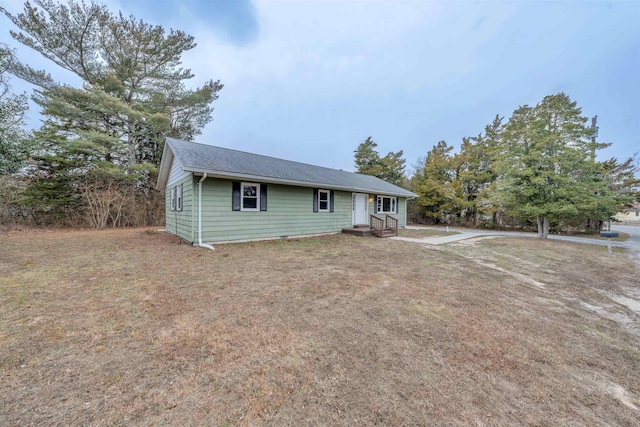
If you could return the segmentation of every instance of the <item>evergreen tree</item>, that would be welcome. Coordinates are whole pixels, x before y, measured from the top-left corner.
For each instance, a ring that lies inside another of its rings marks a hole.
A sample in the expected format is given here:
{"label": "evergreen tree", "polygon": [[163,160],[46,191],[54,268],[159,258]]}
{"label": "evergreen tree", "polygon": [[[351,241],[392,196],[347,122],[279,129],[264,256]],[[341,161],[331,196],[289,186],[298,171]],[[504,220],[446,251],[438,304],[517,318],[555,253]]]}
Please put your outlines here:
{"label": "evergreen tree", "polygon": [[401,187],[405,185],[405,165],[406,161],[402,158],[403,154],[403,150],[396,152],[390,152],[381,159],[384,171],[382,177],[380,178],[390,183]]}
{"label": "evergreen tree", "polygon": [[438,222],[443,222],[447,220],[447,216],[453,212],[455,204],[453,184],[455,173],[452,167],[452,158],[450,154],[453,148],[444,141],[439,141],[427,154],[422,168],[418,170],[412,179],[412,191],[419,195],[417,203],[421,208],[421,214],[431,221]]}
{"label": "evergreen tree", "polygon": [[377,145],[369,136],[364,142],[360,144],[354,152],[354,158],[357,173],[375,176],[388,182],[398,186],[403,186],[405,179],[405,165],[406,161],[402,158],[403,154],[403,150],[396,152],[390,152],[382,158],[376,149]]}
{"label": "evergreen tree", "polygon": [[491,197],[495,204],[505,208],[523,220],[536,220],[539,238],[547,238],[550,222],[560,222],[577,218],[606,217],[614,213],[620,200],[609,188],[601,164],[591,161],[593,129],[586,126],[587,119],[581,115],[581,109],[563,93],[546,97],[535,107],[524,106],[514,111],[502,134],[502,146],[498,158],[497,170],[499,175]]}
{"label": "evergreen tree", "polygon": [[[39,71],[19,62],[11,63],[8,71],[38,87],[34,99],[41,107],[46,120],[38,135],[42,145],[36,154],[39,169],[29,193],[34,203],[50,204],[53,199],[56,205],[70,207],[69,200],[85,200],[84,208],[90,208],[91,197],[82,197],[81,184],[90,176],[95,180],[103,180],[111,192],[113,183],[117,181],[120,193],[131,196],[129,206],[154,204],[153,200],[162,198],[152,189],[165,135],[191,140],[211,119],[213,102],[222,86],[218,81],[208,81],[201,88],[187,89],[185,82],[194,76],[190,71],[179,66],[182,54],[195,47],[194,38],[181,31],[171,30],[167,33],[161,26],[153,26],[131,16],[115,15],[102,5],[71,0],[66,5],[50,0],[34,0],[25,3],[23,12],[14,16],[0,9],[21,30],[10,34],[17,40],[81,79],[82,87],[76,88],[58,83],[46,71]],[[126,221],[118,217],[121,223],[145,223],[145,218]],[[54,189],[62,196],[54,198],[48,197]],[[101,188],[100,184],[83,188]]]}
{"label": "evergreen tree", "polygon": [[356,171],[358,173],[380,177],[383,173],[382,161],[378,152],[376,149],[377,145],[372,139],[373,138],[369,136],[365,141],[358,145],[357,149],[354,152],[354,156]]}
{"label": "evergreen tree", "polygon": [[5,70],[9,65],[13,57],[13,52],[8,49],[4,45],[0,45],[0,175],[11,175],[16,173],[24,166],[30,150],[31,141],[28,133],[25,129],[24,116],[28,109],[27,98],[25,94],[15,94],[11,93],[7,74],[6,76]]}
{"label": "evergreen tree", "polygon": [[612,158],[602,163],[604,177],[610,190],[614,192],[618,197],[619,201],[619,209],[629,207],[636,202],[640,202],[640,170],[638,166],[637,154],[620,163],[616,158]]}

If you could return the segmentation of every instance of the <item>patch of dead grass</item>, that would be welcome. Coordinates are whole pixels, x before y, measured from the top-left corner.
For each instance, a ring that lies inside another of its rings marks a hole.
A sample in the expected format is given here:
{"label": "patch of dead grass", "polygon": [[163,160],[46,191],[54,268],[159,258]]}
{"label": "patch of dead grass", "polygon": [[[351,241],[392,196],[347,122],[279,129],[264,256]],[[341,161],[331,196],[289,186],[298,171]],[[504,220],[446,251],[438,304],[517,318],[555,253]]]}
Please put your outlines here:
{"label": "patch of dead grass", "polygon": [[636,372],[640,348],[637,313],[612,297],[637,298],[639,268],[621,255],[610,258],[597,247],[514,238],[483,240],[475,243],[424,247],[397,241],[339,235],[310,239],[219,245],[214,252],[192,247],[169,235],[146,230],[99,231],[3,234],[0,285],[0,391],[1,425],[85,424],[98,425],[434,425],[598,425],[633,425],[638,418],[640,383]]}

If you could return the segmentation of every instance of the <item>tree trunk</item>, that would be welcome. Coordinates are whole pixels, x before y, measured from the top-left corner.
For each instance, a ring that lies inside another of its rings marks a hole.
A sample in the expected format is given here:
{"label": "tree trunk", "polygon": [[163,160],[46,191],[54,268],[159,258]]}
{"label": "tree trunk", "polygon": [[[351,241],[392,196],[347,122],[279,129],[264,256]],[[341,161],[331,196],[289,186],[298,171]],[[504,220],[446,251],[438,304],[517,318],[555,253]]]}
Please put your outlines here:
{"label": "tree trunk", "polygon": [[546,217],[538,217],[540,216],[536,217],[538,234],[538,238],[542,239],[546,239],[548,238],[549,226],[549,219]]}

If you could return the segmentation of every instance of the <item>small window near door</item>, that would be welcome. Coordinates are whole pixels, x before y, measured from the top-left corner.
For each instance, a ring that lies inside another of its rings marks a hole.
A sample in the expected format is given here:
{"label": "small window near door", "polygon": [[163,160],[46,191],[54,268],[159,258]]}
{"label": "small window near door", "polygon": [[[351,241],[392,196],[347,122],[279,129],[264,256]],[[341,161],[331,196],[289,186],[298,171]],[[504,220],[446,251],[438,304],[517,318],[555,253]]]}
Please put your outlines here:
{"label": "small window near door", "polygon": [[313,212],[326,212],[330,213],[334,212],[334,190],[314,189],[313,192]]}
{"label": "small window near door", "polygon": [[395,197],[381,196],[377,196],[377,200],[376,211],[379,213],[388,213],[397,214],[397,198]]}

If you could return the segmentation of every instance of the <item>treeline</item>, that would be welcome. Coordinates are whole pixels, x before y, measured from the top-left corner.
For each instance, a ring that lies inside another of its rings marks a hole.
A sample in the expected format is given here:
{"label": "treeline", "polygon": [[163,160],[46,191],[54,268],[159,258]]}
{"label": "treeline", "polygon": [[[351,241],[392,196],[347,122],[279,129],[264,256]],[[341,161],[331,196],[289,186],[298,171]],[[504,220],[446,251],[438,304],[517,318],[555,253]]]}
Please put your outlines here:
{"label": "treeline", "polygon": [[[397,180],[399,166],[404,174],[404,161],[397,158],[403,151],[381,157],[372,149],[376,146],[369,138],[355,150],[356,167],[359,172],[371,174],[403,186],[420,195],[409,203],[409,220],[414,223],[445,224],[480,227],[536,229],[541,237],[546,237],[550,231],[598,231],[605,220],[640,196],[637,162],[633,157],[621,162],[614,158],[604,161],[597,160],[596,152],[610,145],[596,142],[597,127],[588,125],[588,120],[565,93],[547,96],[535,106],[523,106],[517,109],[508,120],[498,116],[477,136],[463,138],[459,152],[453,153],[453,147],[441,140],[429,150],[410,178]],[[382,166],[373,169],[361,160],[363,156]]]}
{"label": "treeline", "polygon": [[[201,88],[189,89],[185,83],[195,75],[181,65],[181,55],[196,46],[194,38],[181,31],[168,31],[130,16],[112,13],[103,5],[72,0],[65,4],[50,0],[26,1],[23,12],[13,15],[1,7],[0,11],[20,30],[10,32],[13,39],[48,59],[54,68],[80,82],[75,86],[57,81],[46,70],[37,70],[15,57],[13,50],[0,45],[0,70],[3,86],[0,98],[0,220],[5,224],[59,225],[90,226],[97,228],[162,224],[164,220],[164,196],[154,188],[164,140],[168,136],[190,140],[212,119],[212,105],[222,87],[219,81],[209,80]],[[26,95],[14,95],[8,90],[7,77],[9,73],[36,86],[32,99],[41,109],[43,125],[32,133],[24,131],[24,115],[27,109]]]}

